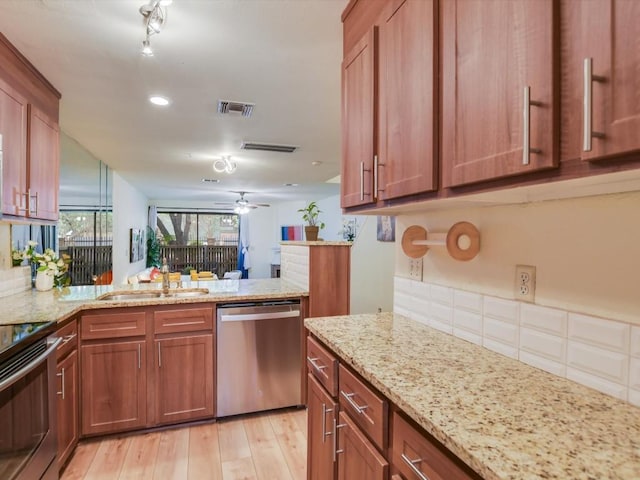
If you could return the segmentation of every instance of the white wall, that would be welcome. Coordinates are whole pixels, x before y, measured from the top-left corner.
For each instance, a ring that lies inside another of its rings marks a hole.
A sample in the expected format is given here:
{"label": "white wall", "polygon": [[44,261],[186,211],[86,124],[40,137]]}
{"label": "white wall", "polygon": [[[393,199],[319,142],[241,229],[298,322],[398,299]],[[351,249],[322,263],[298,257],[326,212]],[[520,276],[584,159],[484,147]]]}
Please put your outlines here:
{"label": "white wall", "polygon": [[144,269],[146,265],[146,259],[130,264],[130,228],[146,229],[148,214],[148,198],[123,179],[117,172],[113,172],[113,281],[114,285],[126,283],[127,277]]}
{"label": "white wall", "polygon": [[424,281],[509,299],[514,298],[515,264],[533,265],[538,269],[534,303],[633,323],[640,324],[640,285],[638,274],[640,270],[640,191],[575,199],[559,200],[518,205],[471,208],[406,215],[398,217],[396,251],[396,274],[408,278],[409,260],[402,252],[400,242],[404,229],[413,224],[424,226],[430,232],[445,232],[455,222],[466,220],[476,225],[480,231],[481,247],[479,255],[469,262],[458,262],[449,257],[443,247],[432,248],[424,258]]}
{"label": "white wall", "polygon": [[383,311],[393,311],[393,284],[395,249],[395,244],[391,242],[377,242],[377,216],[357,216],[358,230],[357,235],[351,250],[351,295],[350,314],[375,313],[379,309]]}

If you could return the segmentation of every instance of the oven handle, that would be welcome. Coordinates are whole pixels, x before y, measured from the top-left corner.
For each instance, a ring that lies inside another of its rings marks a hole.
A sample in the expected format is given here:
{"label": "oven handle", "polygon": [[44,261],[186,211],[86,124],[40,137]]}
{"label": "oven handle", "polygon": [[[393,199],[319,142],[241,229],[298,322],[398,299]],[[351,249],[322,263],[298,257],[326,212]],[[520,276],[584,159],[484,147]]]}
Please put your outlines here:
{"label": "oven handle", "polygon": [[12,385],[21,378],[25,376],[41,364],[46,361],[49,356],[55,352],[58,346],[62,342],[63,338],[59,338],[47,342],[48,348],[30,363],[6,379],[0,382],[0,393]]}

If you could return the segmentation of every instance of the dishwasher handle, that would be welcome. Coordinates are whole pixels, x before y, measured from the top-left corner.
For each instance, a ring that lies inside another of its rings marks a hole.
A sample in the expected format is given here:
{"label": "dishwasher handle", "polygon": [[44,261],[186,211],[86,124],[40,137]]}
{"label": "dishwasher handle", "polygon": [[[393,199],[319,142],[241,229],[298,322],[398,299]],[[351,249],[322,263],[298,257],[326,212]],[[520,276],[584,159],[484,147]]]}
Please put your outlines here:
{"label": "dishwasher handle", "polygon": [[291,311],[279,312],[238,314],[224,314],[220,315],[220,320],[223,322],[248,321],[265,320],[275,319],[292,318],[300,317],[300,310],[292,310]]}

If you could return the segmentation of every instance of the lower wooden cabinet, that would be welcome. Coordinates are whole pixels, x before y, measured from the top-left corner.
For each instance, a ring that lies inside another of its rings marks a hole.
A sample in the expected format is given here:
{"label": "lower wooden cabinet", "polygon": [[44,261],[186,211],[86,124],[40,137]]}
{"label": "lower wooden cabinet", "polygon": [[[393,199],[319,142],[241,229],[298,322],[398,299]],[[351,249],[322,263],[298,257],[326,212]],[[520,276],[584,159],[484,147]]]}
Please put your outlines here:
{"label": "lower wooden cabinet", "polygon": [[155,377],[156,423],[163,424],[214,416],[214,379],[213,334],[206,334],[183,337],[158,339],[154,340],[156,357],[155,366]]}
{"label": "lower wooden cabinet", "polygon": [[59,470],[66,463],[78,442],[80,433],[79,420],[79,374],[77,322],[75,318],[56,332],[56,336],[63,339],[56,352],[57,372],[57,433],[58,449],[57,460]]}
{"label": "lower wooden cabinet", "polygon": [[82,356],[82,435],[91,435],[136,429],[145,427],[147,423],[147,385],[146,348],[144,340],[108,342],[81,346]]}
{"label": "lower wooden cabinet", "polygon": [[307,466],[308,480],[330,480],[336,478],[336,453],[335,432],[337,420],[338,402],[331,397],[313,375],[308,374],[308,393],[307,397],[308,407],[308,431],[307,435],[308,451]]}
{"label": "lower wooden cabinet", "polygon": [[367,480],[383,480],[387,479],[389,467],[388,463],[345,412],[340,412],[339,417],[340,420],[338,440],[339,449],[336,451],[339,457],[338,464],[338,480],[344,480],[358,479]]}

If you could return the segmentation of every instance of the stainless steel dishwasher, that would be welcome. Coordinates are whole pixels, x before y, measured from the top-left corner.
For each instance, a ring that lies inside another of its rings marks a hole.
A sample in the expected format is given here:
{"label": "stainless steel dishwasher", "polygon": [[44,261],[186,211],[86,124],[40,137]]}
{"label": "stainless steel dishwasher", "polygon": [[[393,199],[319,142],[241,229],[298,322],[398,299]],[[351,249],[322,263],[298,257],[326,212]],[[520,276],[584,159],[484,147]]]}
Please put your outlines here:
{"label": "stainless steel dishwasher", "polygon": [[267,410],[297,405],[301,404],[301,335],[302,321],[299,301],[275,301],[273,302],[222,304],[217,306],[217,360],[216,364],[217,378],[217,417]]}

